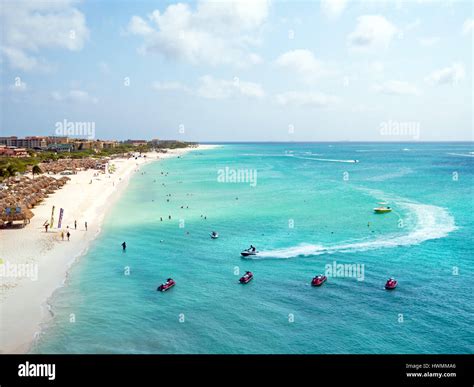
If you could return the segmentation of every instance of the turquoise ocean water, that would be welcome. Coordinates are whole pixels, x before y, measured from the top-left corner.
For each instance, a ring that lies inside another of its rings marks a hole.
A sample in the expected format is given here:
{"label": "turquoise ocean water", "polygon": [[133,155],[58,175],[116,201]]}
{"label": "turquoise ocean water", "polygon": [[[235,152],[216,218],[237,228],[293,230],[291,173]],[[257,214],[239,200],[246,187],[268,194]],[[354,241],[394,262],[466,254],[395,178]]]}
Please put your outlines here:
{"label": "turquoise ocean water", "polygon": [[[107,216],[101,233],[84,256],[72,267],[67,283],[50,300],[54,315],[32,349],[33,353],[473,353],[474,293],[473,233],[474,229],[474,147],[472,143],[422,143],[400,144],[350,143],[229,144],[217,149],[191,152],[182,157],[149,164],[133,177],[126,191]],[[363,281],[347,275],[331,277],[320,289],[309,286],[312,276],[325,272],[326,264],[363,264]],[[231,170],[257,171],[257,184],[218,181],[219,171],[227,167]],[[253,243],[261,253],[254,259],[242,259],[239,252]],[[174,278],[178,284],[166,293],[158,293],[155,288],[168,277]],[[394,208],[391,214],[375,215],[372,209],[382,200]],[[247,285],[238,285],[238,279],[244,270],[253,270],[256,279]],[[397,277],[400,286],[394,291],[384,291],[384,283],[389,276]],[[220,239],[212,240],[208,234],[214,229],[220,233]],[[122,253],[120,244],[125,240],[128,246],[126,253]]]}

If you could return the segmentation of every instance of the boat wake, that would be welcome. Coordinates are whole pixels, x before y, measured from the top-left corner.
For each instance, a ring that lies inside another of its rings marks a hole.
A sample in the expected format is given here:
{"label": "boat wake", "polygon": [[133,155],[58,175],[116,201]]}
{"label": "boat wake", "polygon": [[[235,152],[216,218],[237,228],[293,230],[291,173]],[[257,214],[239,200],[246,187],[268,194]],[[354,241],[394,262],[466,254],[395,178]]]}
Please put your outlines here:
{"label": "boat wake", "polygon": [[306,256],[339,253],[350,253],[385,248],[392,248],[402,246],[407,246],[420,244],[426,241],[446,237],[448,234],[456,229],[454,218],[448,213],[446,209],[436,206],[405,201],[397,202],[397,207],[405,207],[415,219],[415,226],[408,234],[402,235],[394,234],[370,240],[365,240],[325,246],[320,244],[302,244],[291,247],[266,251],[262,251],[256,256],[249,259],[286,259],[301,256]]}
{"label": "boat wake", "polygon": [[241,156],[264,157],[288,157],[297,159],[317,161],[327,162],[350,163],[357,163],[360,161],[353,159],[346,160],[342,159],[331,159],[323,158],[307,157],[310,156],[321,156],[321,154],[314,153],[308,152],[304,152],[303,155],[295,154],[289,151],[289,152],[282,154],[265,154],[253,153],[255,154],[247,153],[241,154]]}
{"label": "boat wake", "polygon": [[358,163],[359,161],[354,159],[350,160],[333,159],[317,158],[300,156],[289,154],[284,156],[295,158],[297,159],[310,160],[317,161],[330,162],[349,163]]}

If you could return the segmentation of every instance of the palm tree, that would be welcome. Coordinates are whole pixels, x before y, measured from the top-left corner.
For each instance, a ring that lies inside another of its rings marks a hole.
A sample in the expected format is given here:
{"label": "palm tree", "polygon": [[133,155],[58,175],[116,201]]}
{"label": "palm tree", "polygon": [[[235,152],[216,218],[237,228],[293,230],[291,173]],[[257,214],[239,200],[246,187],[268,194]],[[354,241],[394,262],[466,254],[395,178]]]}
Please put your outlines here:
{"label": "palm tree", "polygon": [[9,164],[6,168],[7,174],[8,172],[8,177],[14,177],[16,175],[17,171],[16,167],[11,164]]}
{"label": "palm tree", "polygon": [[34,179],[35,174],[39,174],[43,173],[41,169],[38,165],[35,165],[32,167],[32,171],[33,177]]}

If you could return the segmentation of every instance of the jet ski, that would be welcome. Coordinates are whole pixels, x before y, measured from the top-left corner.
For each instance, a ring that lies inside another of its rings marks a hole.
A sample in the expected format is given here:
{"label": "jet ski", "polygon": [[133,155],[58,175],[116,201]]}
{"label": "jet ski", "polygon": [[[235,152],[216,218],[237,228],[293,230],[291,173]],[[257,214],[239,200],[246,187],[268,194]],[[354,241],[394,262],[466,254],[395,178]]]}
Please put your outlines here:
{"label": "jet ski", "polygon": [[327,277],[323,275],[317,275],[312,279],[311,284],[313,286],[321,286],[325,281],[326,283]]}
{"label": "jet ski", "polygon": [[217,239],[219,236],[220,235],[216,232],[214,231],[210,233],[211,238],[213,239]]}
{"label": "jet ski", "polygon": [[175,286],[176,282],[173,279],[169,278],[168,278],[166,282],[160,285],[157,289],[157,291],[159,291],[163,292],[168,290],[174,286]]}
{"label": "jet ski", "polygon": [[241,254],[243,257],[254,256],[258,254],[258,252],[255,247],[251,247],[247,249],[242,251]]}
{"label": "jet ski", "polygon": [[244,276],[242,276],[239,280],[240,283],[243,284],[247,284],[249,282],[253,279],[253,273],[249,271],[247,271]]}
{"label": "jet ski", "polygon": [[389,278],[386,283],[385,285],[385,289],[390,290],[392,290],[396,288],[398,284],[398,282],[393,278]]}

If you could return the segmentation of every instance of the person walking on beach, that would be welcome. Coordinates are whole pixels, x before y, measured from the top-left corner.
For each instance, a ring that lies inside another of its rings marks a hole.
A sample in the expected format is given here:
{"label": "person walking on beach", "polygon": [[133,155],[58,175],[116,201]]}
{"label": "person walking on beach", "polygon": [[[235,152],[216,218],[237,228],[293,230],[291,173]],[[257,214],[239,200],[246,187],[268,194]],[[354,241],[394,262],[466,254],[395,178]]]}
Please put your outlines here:
{"label": "person walking on beach", "polygon": [[45,229],[46,234],[48,231],[49,223],[45,223],[44,225]]}
{"label": "person walking on beach", "polygon": [[77,229],[77,222],[75,219],[74,223],[74,227],[76,231]]}
{"label": "person walking on beach", "polygon": [[88,227],[87,220],[85,223],[85,229],[87,232]]}
{"label": "person walking on beach", "polygon": [[71,235],[69,231],[68,231],[66,235],[67,235],[67,238],[69,242],[70,240],[70,235]]}
{"label": "person walking on beach", "polygon": [[64,233],[62,230],[61,235],[61,237],[64,242]]}
{"label": "person walking on beach", "polygon": [[125,240],[122,244],[123,253],[124,252],[126,251],[126,247],[127,247]]}

